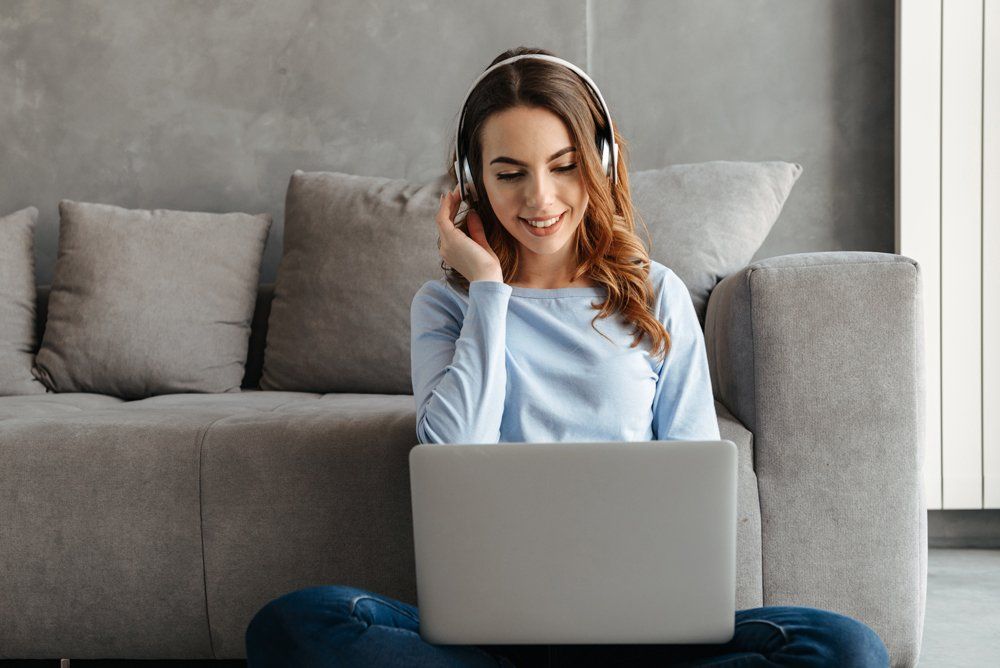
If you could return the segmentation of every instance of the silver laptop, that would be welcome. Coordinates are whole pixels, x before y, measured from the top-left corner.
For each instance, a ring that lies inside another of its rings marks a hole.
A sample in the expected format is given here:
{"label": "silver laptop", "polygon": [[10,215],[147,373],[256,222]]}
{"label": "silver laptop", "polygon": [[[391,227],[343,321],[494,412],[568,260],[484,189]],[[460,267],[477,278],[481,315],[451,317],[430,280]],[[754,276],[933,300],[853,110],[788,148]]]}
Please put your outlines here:
{"label": "silver laptop", "polygon": [[728,642],[734,635],[737,450],[733,441],[572,442],[568,443],[419,444],[409,454],[420,636],[435,644],[654,644]]}

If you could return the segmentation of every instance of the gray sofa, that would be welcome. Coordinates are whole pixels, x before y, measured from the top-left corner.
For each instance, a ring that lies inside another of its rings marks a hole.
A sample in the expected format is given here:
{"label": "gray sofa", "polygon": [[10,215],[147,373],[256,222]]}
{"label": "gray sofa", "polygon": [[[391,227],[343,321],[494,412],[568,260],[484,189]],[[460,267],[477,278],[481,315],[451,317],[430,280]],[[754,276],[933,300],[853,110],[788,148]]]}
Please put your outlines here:
{"label": "gray sofa", "polygon": [[[242,392],[162,395],[130,401],[98,394],[62,393],[0,397],[0,658],[242,658],[245,625],[264,602],[296,588],[327,583],[352,584],[416,603],[407,454],[416,441],[413,396],[341,392],[328,394],[258,390],[273,285],[261,285],[255,314]],[[784,604],[817,606],[853,616],[872,626],[887,644],[894,666],[915,666],[922,634],[926,573],[926,520],[920,471],[924,458],[920,267],[905,256],[864,252],[790,254],[755,262],[719,282],[708,299],[705,334],[721,433],[739,446],[737,608]],[[48,287],[38,288],[38,341],[44,325]]]}

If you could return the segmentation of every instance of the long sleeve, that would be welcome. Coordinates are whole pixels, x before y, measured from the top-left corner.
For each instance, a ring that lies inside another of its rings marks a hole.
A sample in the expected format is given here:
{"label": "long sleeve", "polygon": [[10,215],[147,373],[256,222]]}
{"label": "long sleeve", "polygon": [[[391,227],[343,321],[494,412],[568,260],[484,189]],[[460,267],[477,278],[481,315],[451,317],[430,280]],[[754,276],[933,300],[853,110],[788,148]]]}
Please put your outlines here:
{"label": "long sleeve", "polygon": [[652,407],[652,427],[655,440],[717,440],[721,438],[714,403],[703,333],[687,288],[676,274],[669,272],[666,277],[663,292],[667,318],[664,324],[671,338],[671,347],[659,372]]}
{"label": "long sleeve", "polygon": [[443,282],[433,281],[424,285],[415,296],[411,305],[411,374],[416,410],[416,434],[419,443],[499,443],[507,381],[505,346],[507,310],[512,287],[497,281],[472,281],[469,286],[468,306],[463,317],[460,303]]}

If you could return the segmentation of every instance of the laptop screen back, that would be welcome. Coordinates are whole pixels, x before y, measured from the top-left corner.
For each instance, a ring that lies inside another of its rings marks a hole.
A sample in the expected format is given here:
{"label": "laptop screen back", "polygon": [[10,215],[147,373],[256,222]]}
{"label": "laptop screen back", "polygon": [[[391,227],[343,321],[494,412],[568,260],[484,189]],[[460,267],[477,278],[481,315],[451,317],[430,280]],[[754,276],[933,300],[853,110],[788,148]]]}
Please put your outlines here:
{"label": "laptop screen back", "polygon": [[731,440],[580,443],[421,444],[409,452],[420,634],[425,640],[438,644],[722,643],[731,639],[734,630],[737,451]]}

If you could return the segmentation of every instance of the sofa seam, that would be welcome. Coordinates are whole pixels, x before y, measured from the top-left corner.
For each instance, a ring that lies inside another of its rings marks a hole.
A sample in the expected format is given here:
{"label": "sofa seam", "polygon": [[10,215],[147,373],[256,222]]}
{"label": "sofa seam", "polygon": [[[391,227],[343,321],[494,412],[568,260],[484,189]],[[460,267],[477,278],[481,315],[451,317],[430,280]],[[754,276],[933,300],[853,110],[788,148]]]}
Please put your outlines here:
{"label": "sofa seam", "polygon": [[[295,400],[276,405],[271,408],[269,412],[273,413],[282,408],[300,403],[300,400]],[[321,399],[323,395],[322,393],[312,393],[315,394],[319,394],[319,396],[311,400]]]}
{"label": "sofa seam", "polygon": [[915,580],[917,587],[918,599],[922,598],[924,603],[920,607],[922,616],[920,629],[917,634],[923,635],[922,624],[925,614],[927,590],[926,575],[926,524],[927,520],[926,503],[926,493],[923,472],[927,457],[926,446],[927,439],[926,418],[926,361],[921,362],[921,356],[925,355],[926,343],[924,331],[923,283],[919,262],[913,264],[913,315],[917,330],[913,340],[915,354],[913,367],[914,377],[922,389],[915,398],[915,415],[918,419],[918,424],[924,424],[917,429],[918,443],[915,461],[917,497],[917,517],[918,535],[923,532],[925,540],[917,547]]}
{"label": "sofa seam", "polygon": [[905,260],[876,260],[857,262],[846,262],[782,266],[747,266],[750,272],[754,271],[803,269],[833,267],[844,267],[861,266],[883,264],[908,264],[912,266],[916,264],[916,260],[902,255],[894,255],[894,257],[905,258]]}
{"label": "sofa seam", "polygon": [[206,620],[206,628],[208,636],[210,653],[213,660],[217,659],[214,647],[214,641],[210,617],[207,582],[207,564],[205,556],[203,485],[203,465],[204,443],[208,433],[215,424],[229,416],[222,416],[213,420],[203,428],[198,438],[198,496],[199,518],[199,534],[201,549],[203,584],[203,592]]}
{"label": "sofa seam", "polygon": [[751,431],[752,438],[751,463],[755,478],[757,491],[758,511],[760,515],[761,565],[761,605],[766,605],[765,594],[765,582],[764,517],[762,499],[760,476],[757,466],[757,448],[759,443],[760,419],[759,414],[757,364],[757,339],[755,330],[754,313],[753,272],[761,270],[757,268],[749,268],[747,273],[748,307],[748,316],[750,329],[752,374],[753,382],[751,386],[753,391],[754,427]]}

